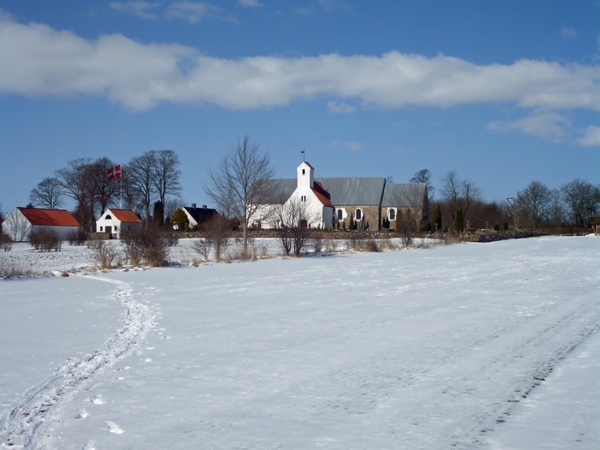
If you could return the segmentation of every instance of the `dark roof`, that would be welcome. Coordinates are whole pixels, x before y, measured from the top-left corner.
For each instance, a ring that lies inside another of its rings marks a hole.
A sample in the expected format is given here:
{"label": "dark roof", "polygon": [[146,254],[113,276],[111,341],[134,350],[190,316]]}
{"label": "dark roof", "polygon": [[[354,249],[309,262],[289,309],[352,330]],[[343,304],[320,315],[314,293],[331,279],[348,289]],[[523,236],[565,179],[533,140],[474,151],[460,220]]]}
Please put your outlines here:
{"label": "dark roof", "polygon": [[209,208],[203,207],[199,208],[191,206],[193,207],[182,207],[197,223],[201,223],[211,219],[212,218],[219,215],[216,209]]}

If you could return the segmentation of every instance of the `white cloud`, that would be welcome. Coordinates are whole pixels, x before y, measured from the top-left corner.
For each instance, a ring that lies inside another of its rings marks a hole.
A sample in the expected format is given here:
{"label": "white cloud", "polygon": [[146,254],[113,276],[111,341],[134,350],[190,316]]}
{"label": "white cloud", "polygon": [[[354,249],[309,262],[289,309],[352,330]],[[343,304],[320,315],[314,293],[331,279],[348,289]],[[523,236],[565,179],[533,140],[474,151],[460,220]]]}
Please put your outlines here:
{"label": "white cloud", "polygon": [[600,126],[588,126],[585,131],[583,135],[577,142],[581,145],[585,147],[600,147]]}
{"label": "white cloud", "polygon": [[362,151],[362,145],[355,141],[333,141],[329,143],[329,148],[333,150],[342,150],[354,153]]}
{"label": "white cloud", "polygon": [[334,113],[345,113],[347,114],[355,112],[355,107],[344,102],[334,101],[329,101],[327,104],[329,110]]}
{"label": "white cloud", "polygon": [[157,3],[152,3],[140,0],[140,1],[119,2],[115,1],[109,3],[109,7],[114,10],[119,12],[124,13],[132,14],[138,17],[145,19],[156,19],[157,17],[153,11],[160,5]]}
{"label": "white cloud", "polygon": [[239,5],[246,8],[258,8],[263,7],[263,4],[257,0],[238,0],[238,5]]}
{"label": "white cloud", "polygon": [[[504,103],[537,110],[600,109],[600,67],[522,60],[509,65],[479,65],[460,59],[441,55],[431,58],[392,51],[381,56],[360,55],[346,56],[335,54],[290,58],[271,56],[258,56],[235,59],[222,59],[200,55],[195,48],[178,45],[143,44],[118,34],[88,40],[69,32],[59,31],[42,24],[21,24],[4,17],[0,22],[0,92],[27,95],[85,95],[104,96],[133,110],[144,110],[162,102],[201,104],[209,103],[232,109],[270,108],[318,98],[331,100],[330,109],[347,110],[346,101],[358,101],[371,107],[398,108],[409,106],[446,107],[468,104],[493,104]],[[182,18],[186,10],[190,21],[200,20],[212,11],[205,3],[180,2],[170,7],[172,17]]]}
{"label": "white cloud", "polygon": [[578,36],[578,31],[573,28],[569,27],[565,27],[560,30],[560,34],[562,38],[567,39],[576,39]]}
{"label": "white cloud", "polygon": [[166,16],[169,19],[179,19],[192,24],[196,24],[219,11],[219,8],[207,3],[201,2],[197,2],[184,1],[169,5]]}
{"label": "white cloud", "polygon": [[531,115],[520,120],[504,122],[493,122],[488,125],[488,129],[499,131],[511,131],[515,130],[546,140],[557,142],[563,142],[569,137],[572,124],[571,120],[564,115],[556,112],[546,111],[536,111]]}

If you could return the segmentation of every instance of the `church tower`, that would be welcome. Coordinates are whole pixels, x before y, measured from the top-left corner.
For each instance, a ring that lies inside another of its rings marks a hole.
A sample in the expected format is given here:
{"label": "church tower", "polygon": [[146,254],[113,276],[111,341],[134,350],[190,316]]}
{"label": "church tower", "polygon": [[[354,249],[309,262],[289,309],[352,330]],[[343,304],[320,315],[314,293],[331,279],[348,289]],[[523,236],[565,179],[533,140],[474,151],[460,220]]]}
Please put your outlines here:
{"label": "church tower", "polygon": [[307,162],[303,161],[297,168],[297,188],[312,189],[314,186],[314,168]]}

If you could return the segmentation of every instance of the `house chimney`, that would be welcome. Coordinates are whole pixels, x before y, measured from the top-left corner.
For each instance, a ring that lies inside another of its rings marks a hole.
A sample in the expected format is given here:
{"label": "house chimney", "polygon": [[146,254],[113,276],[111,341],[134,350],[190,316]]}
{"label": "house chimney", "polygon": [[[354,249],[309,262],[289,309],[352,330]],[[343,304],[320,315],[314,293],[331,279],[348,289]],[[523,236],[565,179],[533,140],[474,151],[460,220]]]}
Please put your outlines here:
{"label": "house chimney", "polygon": [[191,205],[194,210],[196,207],[196,203],[192,203],[192,205]]}
{"label": "house chimney", "polygon": [[207,205],[203,205],[203,208],[206,209],[207,209]]}

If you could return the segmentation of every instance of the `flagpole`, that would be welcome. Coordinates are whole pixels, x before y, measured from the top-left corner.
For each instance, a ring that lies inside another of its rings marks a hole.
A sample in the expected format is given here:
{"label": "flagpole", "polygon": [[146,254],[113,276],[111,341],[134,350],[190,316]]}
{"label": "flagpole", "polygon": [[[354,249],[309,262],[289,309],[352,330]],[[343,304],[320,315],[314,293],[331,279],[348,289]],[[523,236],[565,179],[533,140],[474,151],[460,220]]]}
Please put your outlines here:
{"label": "flagpole", "polygon": [[123,208],[122,203],[122,196],[123,192],[122,183],[123,175],[122,170],[123,172],[122,164],[121,167],[121,176],[119,177],[120,181],[120,209],[122,209]]}

